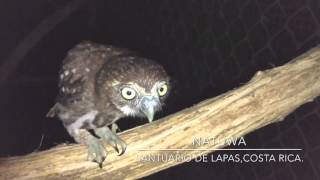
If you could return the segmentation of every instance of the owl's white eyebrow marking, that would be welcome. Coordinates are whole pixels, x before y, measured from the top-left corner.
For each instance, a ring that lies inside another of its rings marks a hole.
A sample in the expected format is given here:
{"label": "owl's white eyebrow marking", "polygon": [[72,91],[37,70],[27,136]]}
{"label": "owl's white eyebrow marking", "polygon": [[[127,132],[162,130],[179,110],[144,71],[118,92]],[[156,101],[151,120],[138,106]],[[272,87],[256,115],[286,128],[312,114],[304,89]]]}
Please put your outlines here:
{"label": "owl's white eyebrow marking", "polygon": [[98,111],[94,110],[92,111],[91,111],[85,114],[78,118],[75,122],[67,126],[68,131],[76,129],[80,129],[84,124],[85,123],[89,123],[87,124],[91,125],[95,118],[98,113]]}
{"label": "owl's white eyebrow marking", "polygon": [[85,68],[85,70],[86,72],[90,72],[90,69],[89,68]]}

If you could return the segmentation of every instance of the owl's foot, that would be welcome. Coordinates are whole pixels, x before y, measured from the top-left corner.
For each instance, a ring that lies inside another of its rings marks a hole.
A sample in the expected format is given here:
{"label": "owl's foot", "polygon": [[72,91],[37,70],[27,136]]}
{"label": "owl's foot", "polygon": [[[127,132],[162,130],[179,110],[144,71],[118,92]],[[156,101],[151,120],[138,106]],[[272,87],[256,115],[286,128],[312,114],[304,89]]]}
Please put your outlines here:
{"label": "owl's foot", "polygon": [[104,147],[101,142],[97,139],[96,138],[87,142],[88,150],[88,160],[91,161],[98,163],[100,168],[102,168],[102,165],[104,161],[105,160],[107,155]]}
{"label": "owl's foot", "polygon": [[88,150],[88,155],[87,159],[90,161],[92,161],[98,163],[100,168],[102,168],[103,161],[106,159],[107,154],[105,149],[100,139],[94,136],[88,131],[84,129],[71,129],[69,128],[70,135],[72,135],[76,141],[77,142],[81,144],[85,144],[87,146]]}
{"label": "owl's foot", "polygon": [[125,151],[127,146],[125,142],[120,138],[112,131],[107,127],[101,127],[103,128],[99,128],[95,129],[95,133],[100,137],[101,137],[104,142],[109,144],[117,151],[118,155],[120,155],[124,154]]}

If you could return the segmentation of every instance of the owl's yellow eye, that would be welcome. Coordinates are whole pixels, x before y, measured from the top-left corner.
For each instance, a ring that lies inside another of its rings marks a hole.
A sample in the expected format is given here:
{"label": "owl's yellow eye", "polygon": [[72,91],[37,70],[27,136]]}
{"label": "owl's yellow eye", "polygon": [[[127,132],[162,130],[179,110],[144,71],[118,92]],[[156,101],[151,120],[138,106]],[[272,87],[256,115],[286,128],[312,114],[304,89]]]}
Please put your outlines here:
{"label": "owl's yellow eye", "polygon": [[121,92],[122,97],[127,100],[131,100],[135,98],[136,94],[136,91],[134,89],[127,87],[126,87],[122,89]]}
{"label": "owl's yellow eye", "polygon": [[163,96],[167,93],[168,89],[168,88],[167,84],[164,84],[158,88],[158,92],[159,96]]}

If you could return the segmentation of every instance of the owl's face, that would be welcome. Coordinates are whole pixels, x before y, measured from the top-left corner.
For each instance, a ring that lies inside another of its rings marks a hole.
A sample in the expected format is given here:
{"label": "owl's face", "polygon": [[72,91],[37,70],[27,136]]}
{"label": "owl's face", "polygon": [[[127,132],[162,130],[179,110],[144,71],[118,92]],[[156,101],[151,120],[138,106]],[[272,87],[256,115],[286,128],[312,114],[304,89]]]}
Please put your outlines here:
{"label": "owl's face", "polygon": [[150,123],[153,119],[155,112],[159,111],[163,105],[165,100],[168,95],[169,91],[169,83],[163,80],[164,81],[159,81],[155,82],[151,88],[147,88],[133,82],[124,84],[120,84],[113,86],[116,96],[112,96],[112,100],[117,107],[127,116],[138,116],[142,117],[144,116],[148,118]]}
{"label": "owl's face", "polygon": [[155,113],[160,110],[164,103],[164,102],[168,95],[170,90],[169,77],[162,66],[153,61],[147,59],[135,57],[136,58],[119,57],[109,61],[100,74],[100,82],[102,84],[102,95],[107,95],[111,101],[121,112],[127,116],[134,116],[147,117],[150,122],[152,121]]}

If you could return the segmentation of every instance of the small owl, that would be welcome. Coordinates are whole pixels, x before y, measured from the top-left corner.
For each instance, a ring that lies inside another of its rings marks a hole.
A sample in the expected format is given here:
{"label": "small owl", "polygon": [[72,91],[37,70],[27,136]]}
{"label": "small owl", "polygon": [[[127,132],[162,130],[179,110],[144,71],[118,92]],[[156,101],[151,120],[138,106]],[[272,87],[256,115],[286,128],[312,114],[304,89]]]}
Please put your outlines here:
{"label": "small owl", "polygon": [[155,113],[161,109],[170,89],[169,81],[169,77],[162,66],[151,60],[140,57],[128,50],[111,46],[102,45],[90,42],[84,42],[77,45],[69,51],[67,57],[63,60],[63,64],[60,71],[59,86],[60,90],[55,104],[47,114],[48,117],[58,116],[62,121],[69,134],[74,138],[76,142],[84,144],[88,147],[88,159],[97,163],[101,166],[106,156],[106,152],[103,143],[109,144],[121,155],[125,152],[126,146],[125,142],[116,135],[117,125],[114,123],[121,118],[131,116],[146,117],[151,123]]}

